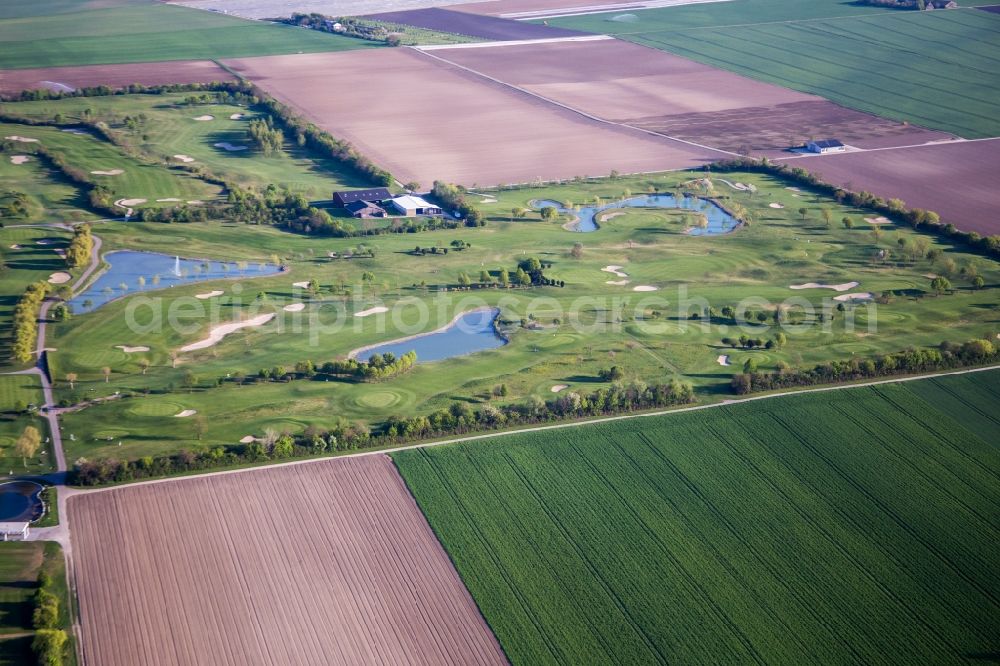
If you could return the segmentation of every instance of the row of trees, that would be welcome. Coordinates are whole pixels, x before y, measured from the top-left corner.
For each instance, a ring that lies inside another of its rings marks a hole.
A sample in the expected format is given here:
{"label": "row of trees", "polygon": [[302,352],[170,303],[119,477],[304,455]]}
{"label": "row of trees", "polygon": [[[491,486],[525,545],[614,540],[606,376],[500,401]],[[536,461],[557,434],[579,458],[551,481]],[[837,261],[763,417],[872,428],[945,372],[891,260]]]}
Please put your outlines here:
{"label": "row of trees", "polygon": [[1000,354],[994,344],[988,339],[974,339],[962,344],[944,342],[936,349],[911,349],[870,359],[855,358],[821,364],[807,370],[799,370],[783,367],[776,372],[763,373],[747,367],[743,373],[735,374],[731,381],[731,388],[737,395],[788,388],[936,371],[948,369],[986,364],[1000,361]]}
{"label": "row of trees", "polygon": [[282,129],[275,127],[272,119],[269,115],[265,117],[251,121],[247,130],[249,138],[263,155],[270,156],[281,151],[284,144],[284,133]]}
{"label": "row of trees", "polygon": [[60,597],[52,590],[57,589],[51,576],[43,570],[38,577],[38,588],[35,594],[33,617],[35,635],[31,646],[39,664],[46,666],[60,666],[66,660],[68,643],[68,634],[61,626],[61,618]]}
{"label": "row of trees", "polygon": [[82,458],[76,461],[70,475],[72,483],[88,486],[139,479],[244,463],[372,448],[421,439],[547,422],[561,419],[613,414],[693,403],[695,399],[691,385],[674,380],[667,383],[649,385],[640,381],[620,383],[585,394],[567,392],[547,401],[533,395],[527,402],[505,405],[484,404],[477,407],[456,400],[450,407],[425,416],[389,418],[375,433],[365,426],[340,420],[328,430],[310,428],[297,437],[267,432],[262,439],[246,445],[217,446],[201,451],[182,451],[171,456],[147,457],[132,462],[113,459],[90,461]]}
{"label": "row of trees", "polygon": [[28,286],[26,290],[15,306],[13,318],[13,333],[12,354],[15,360],[21,363],[28,363],[33,357],[37,342],[39,313],[42,304],[49,292],[50,286],[47,282],[39,281]]}
{"label": "row of trees", "polygon": [[466,190],[461,186],[439,181],[434,181],[431,194],[442,206],[445,211],[457,213],[465,222],[466,226],[473,227],[486,226],[486,219],[480,210],[467,201],[465,196]]}
{"label": "row of trees", "polygon": [[91,233],[91,226],[88,224],[81,224],[74,227],[73,237],[66,251],[66,259],[67,265],[71,268],[77,268],[85,266],[89,263],[93,249],[93,239]]}

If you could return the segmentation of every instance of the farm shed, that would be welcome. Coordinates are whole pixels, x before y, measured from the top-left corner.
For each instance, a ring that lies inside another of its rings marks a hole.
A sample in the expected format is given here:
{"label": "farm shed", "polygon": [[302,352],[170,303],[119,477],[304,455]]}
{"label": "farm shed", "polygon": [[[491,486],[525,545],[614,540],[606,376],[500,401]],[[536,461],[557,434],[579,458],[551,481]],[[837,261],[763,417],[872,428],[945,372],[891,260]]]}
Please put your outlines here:
{"label": "farm shed", "polygon": [[333,192],[332,200],[335,206],[342,208],[348,204],[362,201],[375,203],[376,205],[392,198],[391,193],[385,188],[374,188],[366,190],[337,191]]}
{"label": "farm shed", "polygon": [[821,154],[845,152],[846,146],[841,141],[834,139],[825,139],[827,140],[811,141],[807,142],[806,148],[809,152]]}
{"label": "farm shed", "polygon": [[386,210],[374,203],[367,201],[356,201],[347,204],[344,208],[352,217],[360,219],[383,218],[387,216]]}
{"label": "farm shed", "polygon": [[392,199],[390,203],[401,214],[406,216],[425,215],[434,215],[442,213],[442,209],[429,203],[421,197],[407,195]]}
{"label": "farm shed", "polygon": [[29,522],[0,522],[0,541],[26,540],[29,535]]}

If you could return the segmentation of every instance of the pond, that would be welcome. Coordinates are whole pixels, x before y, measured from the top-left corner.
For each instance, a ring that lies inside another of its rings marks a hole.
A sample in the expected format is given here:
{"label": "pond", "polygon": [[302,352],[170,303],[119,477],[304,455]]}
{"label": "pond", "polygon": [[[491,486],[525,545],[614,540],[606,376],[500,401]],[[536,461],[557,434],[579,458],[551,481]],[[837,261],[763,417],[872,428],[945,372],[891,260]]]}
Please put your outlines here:
{"label": "pond", "polygon": [[593,232],[599,228],[597,218],[604,212],[615,209],[634,208],[677,209],[688,211],[704,217],[708,224],[703,228],[695,226],[686,231],[691,235],[718,235],[730,232],[738,226],[739,221],[714,202],[698,197],[682,195],[679,199],[671,194],[654,194],[637,196],[597,206],[582,206],[577,210],[566,209],[561,203],[551,200],[542,200],[533,202],[533,208],[539,209],[550,206],[556,208],[559,213],[576,216],[579,220],[570,227],[575,232]]}
{"label": "pond", "polygon": [[0,522],[30,522],[39,519],[44,511],[40,495],[43,488],[40,484],[28,481],[14,481],[0,484]]}
{"label": "pond", "polygon": [[280,272],[280,267],[269,264],[226,262],[181,258],[158,253],[130,251],[114,251],[105,255],[104,260],[109,266],[87,289],[68,302],[74,313],[80,314],[92,311],[112,300],[137,292],[165,289],[181,284],[188,284],[223,278],[250,277],[274,274]]}
{"label": "pond", "polygon": [[506,339],[497,332],[495,325],[500,310],[496,308],[482,308],[464,313],[451,322],[448,326],[430,333],[414,336],[359,350],[351,355],[365,362],[373,355],[390,352],[399,357],[410,351],[416,351],[418,363],[437,361],[501,347],[507,343]]}

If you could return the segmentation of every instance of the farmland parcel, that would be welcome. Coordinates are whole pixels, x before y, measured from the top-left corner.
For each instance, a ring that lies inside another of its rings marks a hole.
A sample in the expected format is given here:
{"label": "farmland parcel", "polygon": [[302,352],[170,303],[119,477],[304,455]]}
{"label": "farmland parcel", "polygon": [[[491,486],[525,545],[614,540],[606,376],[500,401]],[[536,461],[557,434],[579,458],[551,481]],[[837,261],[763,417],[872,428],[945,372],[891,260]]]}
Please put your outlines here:
{"label": "farmland parcel", "polygon": [[202,663],[225,664],[348,664],[369,663],[504,664],[505,657],[388,458],[378,456],[124,488],[73,499],[69,503],[81,615],[83,652],[86,662],[107,665]]}
{"label": "farmland parcel", "polygon": [[1000,555],[994,545],[1000,533],[1000,422],[995,407],[1000,396],[1000,371],[776,399],[689,413],[393,454],[395,461],[513,663],[720,663],[963,663],[969,655],[997,653],[1000,612]]}

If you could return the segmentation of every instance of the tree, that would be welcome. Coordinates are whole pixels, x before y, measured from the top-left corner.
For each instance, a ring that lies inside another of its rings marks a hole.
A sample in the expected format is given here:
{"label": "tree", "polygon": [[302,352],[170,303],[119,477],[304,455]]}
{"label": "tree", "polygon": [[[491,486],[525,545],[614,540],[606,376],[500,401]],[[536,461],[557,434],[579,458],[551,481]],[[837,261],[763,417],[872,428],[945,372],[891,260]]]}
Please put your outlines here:
{"label": "tree", "polygon": [[143,375],[145,375],[147,371],[150,366],[150,360],[143,358],[145,359],[140,359],[138,363],[140,368]]}
{"label": "tree", "polygon": [[556,208],[551,206],[544,206],[540,211],[541,218],[546,221],[550,221],[556,217],[558,212]]}
{"label": "tree", "polygon": [[42,666],[61,666],[64,661],[68,636],[64,630],[58,629],[41,629],[36,631],[32,644],[32,649],[36,656],[38,663]]}
{"label": "tree", "polygon": [[571,255],[574,259],[578,259],[582,258],[583,254],[583,244],[579,242],[575,242],[571,250]]}
{"label": "tree", "polygon": [[807,219],[808,213],[808,209],[804,207],[799,207],[798,212],[803,220]]}
{"label": "tree", "polygon": [[775,345],[780,348],[784,347],[787,342],[787,336],[782,332],[778,332],[774,339]]}
{"label": "tree", "polygon": [[972,284],[975,289],[979,290],[983,289],[985,285],[985,281],[983,277],[978,275],[973,278]]}
{"label": "tree", "polygon": [[933,291],[939,295],[952,289],[952,285],[948,279],[939,275],[931,280],[931,287]]}
{"label": "tree", "polygon": [[756,359],[752,358],[748,358],[744,364],[743,371],[746,374],[752,374],[757,371],[758,367]]}
{"label": "tree", "polygon": [[109,381],[110,376],[112,372],[111,368],[107,366],[103,367],[102,368],[102,374],[103,374],[105,378],[105,382],[108,383]]}
{"label": "tree", "polygon": [[404,189],[411,193],[416,191],[420,189],[421,187],[420,183],[415,181],[411,181],[404,184]]}
{"label": "tree", "polygon": [[833,219],[833,215],[832,211],[828,208],[823,208],[821,211],[821,215],[824,221],[826,228],[830,228]]}
{"label": "tree", "polygon": [[846,216],[842,218],[842,223],[845,229],[849,230],[853,228],[853,220],[849,217]]}
{"label": "tree", "polygon": [[15,449],[16,453],[22,458],[22,462],[26,468],[26,459],[34,457],[41,443],[41,435],[36,427],[28,425],[16,442]]}
{"label": "tree", "polygon": [[479,278],[479,282],[484,285],[492,283],[492,278],[488,270],[483,269],[480,273]]}
{"label": "tree", "polygon": [[76,381],[78,376],[77,373],[71,373],[67,373],[65,377],[67,381],[70,385],[71,390],[74,389],[74,384]]}

